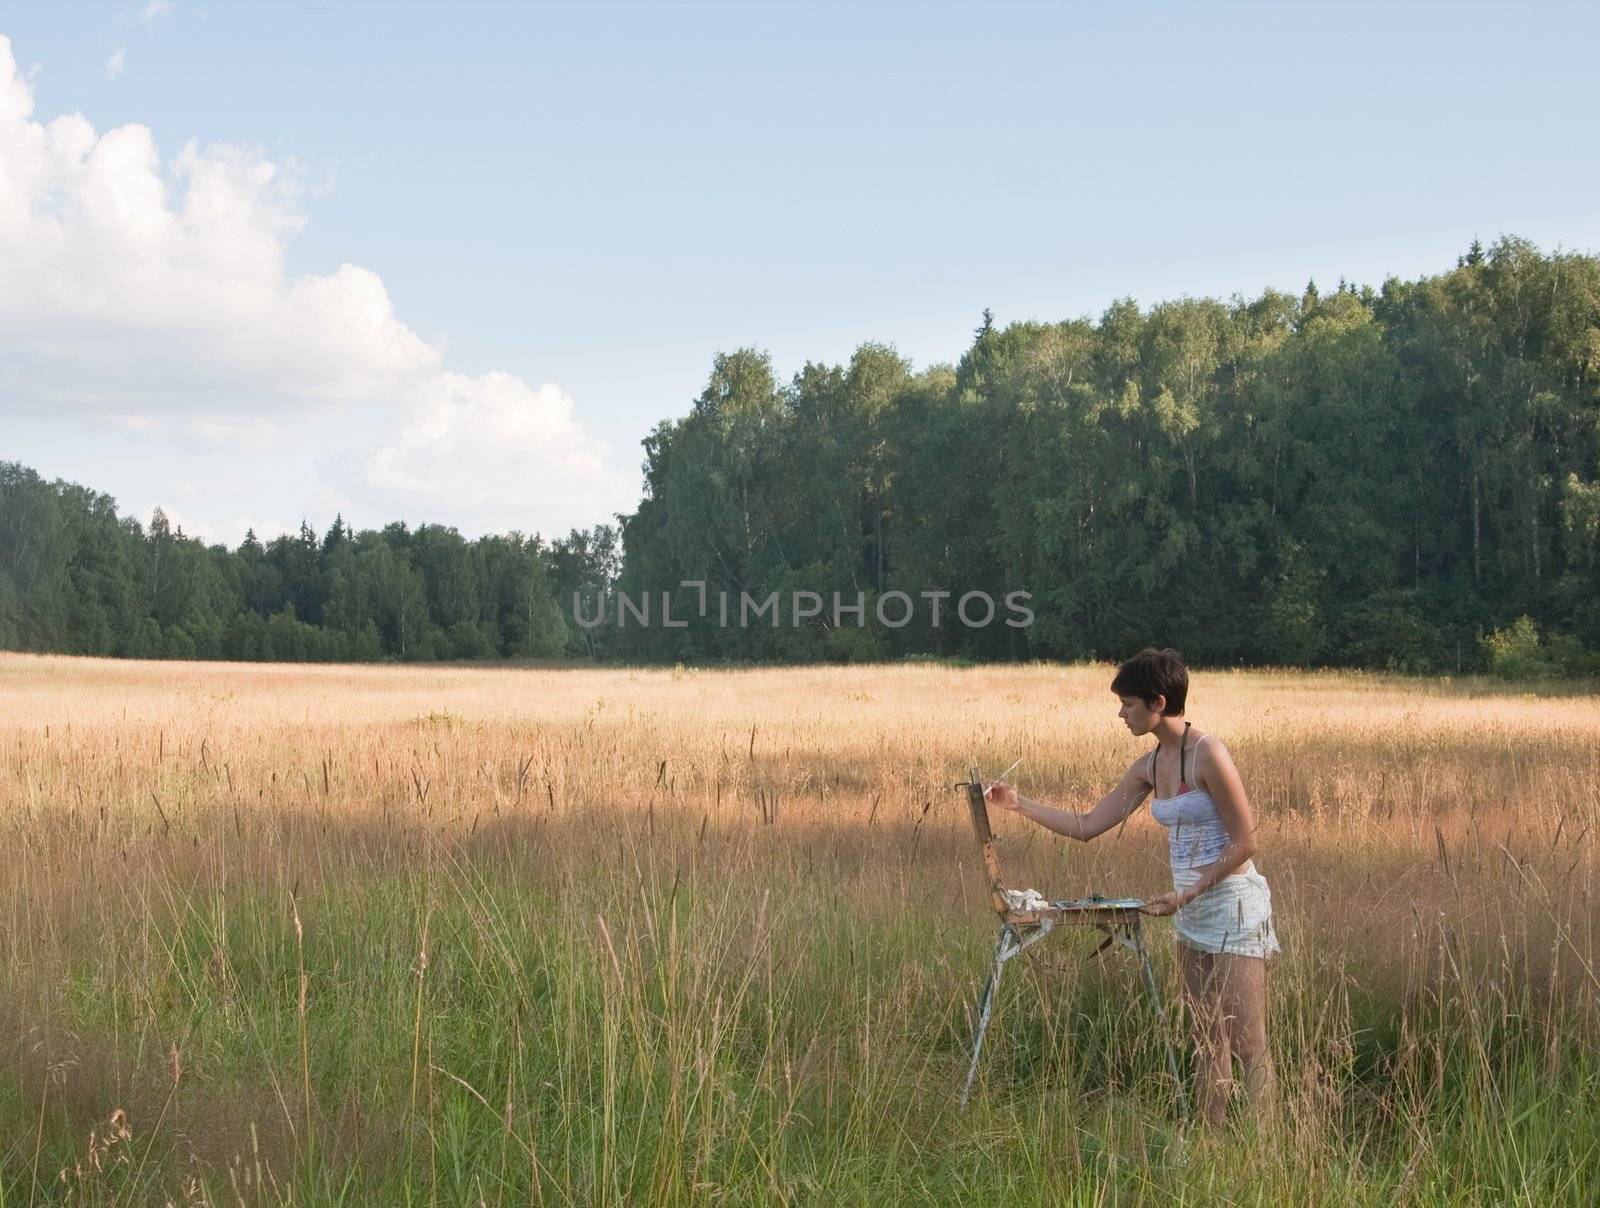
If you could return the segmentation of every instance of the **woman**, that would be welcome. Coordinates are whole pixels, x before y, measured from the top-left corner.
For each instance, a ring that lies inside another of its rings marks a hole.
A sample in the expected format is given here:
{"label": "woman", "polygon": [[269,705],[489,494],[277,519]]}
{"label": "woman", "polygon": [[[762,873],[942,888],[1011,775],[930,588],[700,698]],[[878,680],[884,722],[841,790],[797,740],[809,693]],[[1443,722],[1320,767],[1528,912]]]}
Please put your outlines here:
{"label": "woman", "polygon": [[1145,902],[1144,912],[1157,916],[1174,915],[1185,996],[1196,1031],[1200,1082],[1198,1098],[1202,1115],[1214,1125],[1222,1122],[1233,1086],[1232,1057],[1238,1057],[1251,1107],[1264,1124],[1275,1082],[1265,1031],[1265,960],[1278,950],[1267,882],[1255,869],[1256,825],[1242,783],[1226,748],[1210,734],[1192,733],[1190,723],[1183,720],[1188,684],[1187,670],[1176,650],[1147,648],[1120,665],[1110,689],[1121,698],[1119,716],[1134,735],[1156,734],[1157,747],[1131,764],[1117,786],[1086,814],[1054,808],[1026,797],[1001,781],[986,785],[986,797],[993,805],[1013,810],[1059,834],[1086,842],[1120,825],[1154,789],[1152,816],[1167,828],[1174,889]]}

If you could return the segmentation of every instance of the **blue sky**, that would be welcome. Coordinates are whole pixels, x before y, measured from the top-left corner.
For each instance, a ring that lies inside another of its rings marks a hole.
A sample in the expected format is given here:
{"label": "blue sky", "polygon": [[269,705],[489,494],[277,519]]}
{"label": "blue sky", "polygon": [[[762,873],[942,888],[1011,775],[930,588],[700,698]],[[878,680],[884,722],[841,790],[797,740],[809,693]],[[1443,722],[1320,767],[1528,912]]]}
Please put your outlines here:
{"label": "blue sky", "polygon": [[643,434],[689,407],[718,349],[767,348],[785,377],[809,359],[839,361],[863,340],[889,341],[919,365],[958,358],[986,305],[1003,321],[1096,315],[1121,295],[1144,302],[1442,271],[1472,240],[1514,231],[1546,247],[1600,248],[1600,158],[1593,153],[1600,10],[1585,5],[1341,4],[228,4],[0,4],[13,61],[10,113],[0,101],[0,186],[23,200],[0,216],[0,253],[28,266],[0,276],[0,456],[107,491],[143,518],[159,502],[195,532],[223,541],[312,521],[444,520],[470,533],[511,528],[559,533],[634,506]]}

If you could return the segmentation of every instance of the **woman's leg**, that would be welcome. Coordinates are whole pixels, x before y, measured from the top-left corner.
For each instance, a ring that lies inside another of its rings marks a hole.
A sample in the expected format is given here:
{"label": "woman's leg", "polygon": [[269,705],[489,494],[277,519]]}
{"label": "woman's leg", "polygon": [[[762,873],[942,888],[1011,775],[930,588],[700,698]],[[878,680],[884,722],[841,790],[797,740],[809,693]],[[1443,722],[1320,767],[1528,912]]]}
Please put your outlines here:
{"label": "woman's leg", "polygon": [[1224,1122],[1227,1104],[1233,1085],[1228,1031],[1221,1016],[1213,962],[1219,959],[1179,943],[1175,945],[1183,975],[1184,996],[1195,1038],[1197,1057],[1197,1097],[1200,1114],[1209,1124],[1220,1125]]}
{"label": "woman's leg", "polygon": [[1259,957],[1225,954],[1213,957],[1213,989],[1232,1054],[1240,1060],[1246,1093],[1258,1124],[1267,1125],[1274,1110],[1275,1072],[1266,1034],[1265,960]]}

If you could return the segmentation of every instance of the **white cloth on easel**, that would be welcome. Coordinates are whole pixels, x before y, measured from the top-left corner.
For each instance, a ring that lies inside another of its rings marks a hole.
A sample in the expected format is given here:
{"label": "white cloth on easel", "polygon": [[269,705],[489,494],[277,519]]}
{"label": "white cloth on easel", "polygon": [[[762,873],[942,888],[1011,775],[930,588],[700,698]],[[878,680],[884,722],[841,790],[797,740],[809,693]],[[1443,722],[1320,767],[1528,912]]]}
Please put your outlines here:
{"label": "white cloth on easel", "polygon": [[1031,888],[1023,890],[1005,889],[1003,893],[1009,909],[1020,912],[1036,911],[1050,908],[1052,904],[1039,892]]}

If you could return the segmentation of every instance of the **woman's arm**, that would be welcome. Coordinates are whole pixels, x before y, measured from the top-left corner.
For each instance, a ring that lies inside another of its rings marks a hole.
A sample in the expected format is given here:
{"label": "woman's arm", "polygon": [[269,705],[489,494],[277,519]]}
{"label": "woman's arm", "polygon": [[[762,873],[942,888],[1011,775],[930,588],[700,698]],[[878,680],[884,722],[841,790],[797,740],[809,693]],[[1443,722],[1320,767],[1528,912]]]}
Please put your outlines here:
{"label": "woman's arm", "polygon": [[1243,866],[1257,851],[1255,819],[1241,780],[1229,753],[1221,742],[1213,740],[1209,751],[1210,757],[1203,770],[1196,750],[1196,775],[1200,785],[1209,792],[1217,806],[1219,816],[1229,837],[1229,842],[1215,862],[1202,868],[1198,880],[1185,891],[1162,894],[1146,903],[1145,912],[1155,915],[1170,914],[1197,898]]}
{"label": "woman's arm", "polygon": [[1013,787],[1001,782],[989,782],[985,788],[985,798],[994,805],[1017,812],[1059,834],[1082,841],[1088,841],[1118,825],[1135,810],[1152,789],[1142,774],[1142,759],[1130,767],[1118,784],[1086,814],[1052,807],[1021,795]]}

